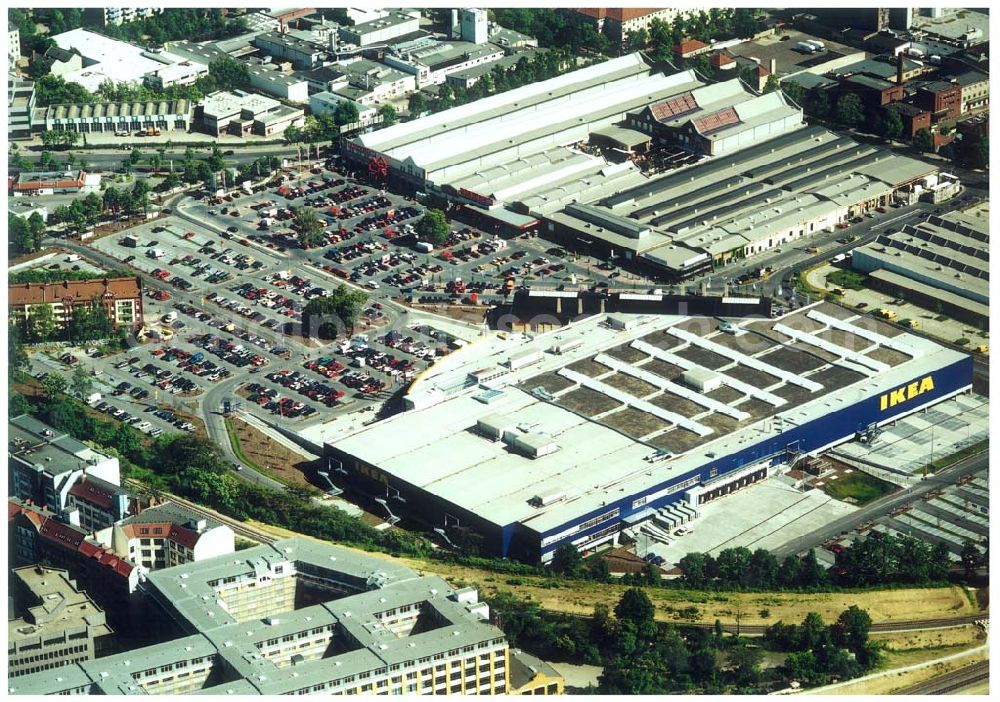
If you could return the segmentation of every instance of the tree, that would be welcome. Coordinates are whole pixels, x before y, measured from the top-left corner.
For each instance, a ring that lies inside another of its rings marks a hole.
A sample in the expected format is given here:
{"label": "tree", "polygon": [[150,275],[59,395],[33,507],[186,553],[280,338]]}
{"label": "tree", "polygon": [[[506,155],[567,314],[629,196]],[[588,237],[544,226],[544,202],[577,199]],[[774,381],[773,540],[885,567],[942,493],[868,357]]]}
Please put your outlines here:
{"label": "tree", "polygon": [[52,399],[65,392],[68,386],[68,382],[62,375],[55,373],[50,373],[41,380],[41,385],[47,398]]}
{"label": "tree", "polygon": [[28,339],[35,342],[51,340],[54,336],[57,329],[57,324],[51,307],[47,304],[37,304],[28,307]]}
{"label": "tree", "polygon": [[757,29],[757,25],[753,15],[753,11],[746,8],[736,8],[733,18],[732,26],[732,30],[737,38],[749,38],[755,36]]}
{"label": "tree", "polygon": [[239,61],[227,55],[223,55],[209,63],[209,75],[214,81],[216,89],[230,91],[248,86],[250,81],[249,66],[245,62]]}
{"label": "tree", "polygon": [[640,28],[629,35],[627,43],[630,51],[637,51],[645,48],[649,41],[649,35],[645,28]]}
{"label": "tree", "polygon": [[735,547],[721,550],[716,559],[719,577],[724,583],[747,585],[746,578],[751,559],[751,552],[746,547]]}
{"label": "tree", "polygon": [[70,386],[74,393],[84,399],[93,387],[93,379],[89,372],[82,366],[78,365],[74,369],[71,375]]}
{"label": "tree", "polygon": [[867,611],[861,609],[854,604],[841,613],[837,621],[832,627],[832,635],[834,643],[847,648],[856,654],[864,649],[867,644],[872,621]]}
{"label": "tree", "polygon": [[705,556],[700,553],[689,553],[681,558],[678,565],[683,573],[683,577],[684,583],[692,588],[704,588],[707,582]]}
{"label": "tree", "polygon": [[729,664],[733,668],[735,681],[740,686],[754,685],[760,681],[760,665],[763,658],[762,652],[759,648],[740,643],[729,652]]}
{"label": "tree", "polygon": [[799,650],[815,650],[825,645],[829,637],[829,630],[819,613],[811,612],[808,613],[799,629],[800,639],[798,647]]}
{"label": "tree", "polygon": [[342,126],[355,123],[359,121],[360,115],[357,104],[350,100],[339,100],[333,113],[333,120],[335,125]]}
{"label": "tree", "polygon": [[977,547],[972,541],[966,540],[961,550],[960,557],[966,580],[971,579],[974,574],[976,569],[982,564],[982,555]]}
{"label": "tree", "polygon": [[448,221],[443,211],[429,207],[415,228],[418,239],[438,246],[442,245],[447,241],[450,231]]}
{"label": "tree", "polygon": [[845,93],[838,99],[836,109],[836,120],[841,124],[847,127],[858,127],[864,120],[864,110],[860,98],[855,93]]}
{"label": "tree", "polygon": [[382,126],[385,127],[391,126],[398,121],[398,115],[394,106],[387,103],[381,106],[378,111],[382,118]]}
{"label": "tree", "polygon": [[571,544],[562,544],[555,551],[550,567],[556,573],[570,577],[578,577],[582,574],[584,566],[582,557],[579,551]]}
{"label": "tree", "polygon": [[626,620],[638,625],[647,622],[652,622],[655,610],[653,605],[644,591],[636,588],[631,588],[625,591],[615,609],[615,615],[620,620]]}
{"label": "tree", "polygon": [[780,89],[780,84],[778,79],[776,75],[770,74],[767,79],[764,88],[763,93],[769,93],[774,92]]}
{"label": "tree", "polygon": [[412,117],[418,116],[427,110],[427,98],[420,90],[411,94],[408,99],[408,111]]}
{"label": "tree", "polygon": [[318,216],[315,210],[309,207],[296,207],[291,209],[294,215],[293,222],[293,226],[298,233],[298,238],[300,245],[304,248],[309,248],[319,244],[324,240],[323,229],[323,223]]}
{"label": "tree", "polygon": [[598,556],[594,556],[586,561],[587,576],[594,580],[601,581],[608,581],[611,576],[609,564],[605,558]]}
{"label": "tree", "polygon": [[791,681],[797,681],[805,684],[809,686],[816,684],[819,673],[818,667],[815,655],[810,651],[790,653],[786,658],[782,668],[783,675]]}
{"label": "tree", "polygon": [[315,298],[307,303],[302,314],[302,334],[308,337],[315,335],[321,338],[330,339],[347,330],[352,330],[367,301],[367,296],[363,292],[350,289],[341,284],[328,295]]}
{"label": "tree", "polygon": [[810,549],[805,556],[801,559],[799,573],[799,583],[805,587],[814,587],[823,584],[828,580],[826,571],[816,558],[815,549]]}
{"label": "tree", "polygon": [[765,549],[758,549],[753,552],[747,568],[747,579],[749,584],[754,587],[764,589],[772,589],[776,583],[778,570],[778,565],[776,557]]}
{"label": "tree", "polygon": [[924,152],[930,152],[934,150],[934,141],[931,132],[926,128],[921,128],[915,133],[912,141],[914,148]]}
{"label": "tree", "polygon": [[887,141],[891,141],[897,139],[902,135],[904,127],[902,119],[899,113],[895,110],[885,110],[881,115],[878,121],[879,134]]}

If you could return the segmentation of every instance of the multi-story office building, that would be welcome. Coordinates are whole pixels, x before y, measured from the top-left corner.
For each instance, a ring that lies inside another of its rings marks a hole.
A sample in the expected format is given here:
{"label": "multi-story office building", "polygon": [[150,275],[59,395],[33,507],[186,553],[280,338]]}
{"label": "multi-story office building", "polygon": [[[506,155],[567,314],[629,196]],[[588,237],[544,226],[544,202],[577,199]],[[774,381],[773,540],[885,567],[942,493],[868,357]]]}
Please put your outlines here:
{"label": "multi-story office building", "polygon": [[124,277],[96,280],[85,280],[42,283],[9,284],[8,289],[8,304],[11,318],[18,321],[27,320],[40,305],[50,306],[57,325],[69,324],[74,307],[93,305],[95,300],[104,308],[114,328],[126,328],[135,331],[143,326],[143,306],[141,285],[139,279],[134,277]]}
{"label": "multi-story office building", "polygon": [[8,621],[8,677],[12,679],[32,673],[40,673],[69,664],[92,660],[108,646],[112,632],[105,619],[105,614],[86,593],[79,589],[66,571],[37,565],[33,565],[11,570],[10,590],[13,612]]}
{"label": "multi-story office building", "polygon": [[114,485],[120,485],[120,470],[118,458],[101,454],[65,433],[55,430],[25,413],[9,420],[9,490],[12,495],[43,505],[59,515],[67,508],[69,492],[84,473]]}
{"label": "multi-story office building", "polygon": [[180,627],[188,635],[174,641],[63,668],[58,677],[37,674],[20,678],[9,685],[10,694],[53,694],[77,692],[104,694],[380,694],[502,694],[510,691],[508,644],[502,631],[489,623],[489,609],[472,588],[454,589],[438,577],[419,576],[410,569],[345,549],[296,538],[239,552],[239,557],[226,556],[150,574],[143,588],[170,624]]}

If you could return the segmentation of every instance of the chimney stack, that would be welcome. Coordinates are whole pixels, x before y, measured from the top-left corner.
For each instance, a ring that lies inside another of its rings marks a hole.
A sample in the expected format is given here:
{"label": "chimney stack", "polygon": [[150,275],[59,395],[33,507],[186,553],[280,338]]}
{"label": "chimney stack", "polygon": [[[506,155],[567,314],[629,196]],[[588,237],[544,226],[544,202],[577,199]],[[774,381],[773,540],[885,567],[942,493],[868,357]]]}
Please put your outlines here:
{"label": "chimney stack", "polygon": [[904,83],[903,72],[904,70],[903,65],[904,59],[901,51],[897,56],[897,85],[902,86]]}
{"label": "chimney stack", "polygon": [[769,68],[770,74],[775,76],[776,78],[776,59],[772,58],[771,57],[769,64]]}

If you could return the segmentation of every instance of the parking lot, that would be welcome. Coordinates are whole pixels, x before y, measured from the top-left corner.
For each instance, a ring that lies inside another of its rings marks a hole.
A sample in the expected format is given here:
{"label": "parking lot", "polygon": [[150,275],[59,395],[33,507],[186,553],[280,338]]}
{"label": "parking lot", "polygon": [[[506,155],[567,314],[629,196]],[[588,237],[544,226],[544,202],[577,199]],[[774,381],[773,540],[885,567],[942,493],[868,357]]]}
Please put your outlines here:
{"label": "parking lot", "polygon": [[[619,286],[645,287],[653,283],[619,271],[597,259],[574,256],[529,233],[508,242],[457,222],[452,222],[452,233],[445,245],[427,253],[416,250],[414,228],[423,213],[423,207],[407,198],[354,179],[337,167],[337,161],[326,161],[303,173],[286,172],[283,183],[255,193],[235,192],[222,199],[204,194],[181,203],[178,210],[232,237],[231,246],[259,246],[297,263],[306,263],[373,290],[384,290],[391,295],[425,297],[435,293],[459,300],[474,292],[479,296],[501,294],[506,278],[513,276],[519,284],[529,282],[552,286],[615,282]],[[298,246],[291,207],[312,207],[325,226],[323,244],[304,250]]]}

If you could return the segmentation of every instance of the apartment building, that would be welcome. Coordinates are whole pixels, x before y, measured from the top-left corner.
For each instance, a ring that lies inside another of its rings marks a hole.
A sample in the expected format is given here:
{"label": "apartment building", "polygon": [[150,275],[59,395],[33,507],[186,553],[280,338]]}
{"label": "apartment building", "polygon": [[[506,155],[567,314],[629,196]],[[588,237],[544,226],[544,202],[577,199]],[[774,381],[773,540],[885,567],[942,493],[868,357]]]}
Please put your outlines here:
{"label": "apartment building", "polygon": [[129,505],[129,497],[120,486],[91,475],[83,474],[68,491],[65,508],[66,520],[70,523],[90,532],[96,532],[127,516]]}
{"label": "apartment building", "polygon": [[199,515],[178,504],[167,502],[147,509],[105,527],[96,533],[96,540],[119,556],[139,566],[145,571],[152,571],[232,553],[236,550],[234,532],[227,526]]}
{"label": "apartment building", "polygon": [[965,115],[969,113],[987,108],[989,104],[989,78],[988,74],[975,71],[967,71],[955,77],[955,83],[961,87],[961,114]]}
{"label": "apartment building", "polygon": [[32,126],[36,100],[34,82],[11,78],[8,82],[8,140],[28,139],[31,135]]}
{"label": "apartment building", "polygon": [[653,20],[658,20],[668,25],[672,25],[677,16],[684,16],[697,11],[697,9],[659,8],[581,8],[576,11],[593,22],[598,31],[604,32],[611,41],[621,46],[625,46],[632,35],[642,29],[648,32]]}
{"label": "apartment building", "polygon": [[97,304],[103,306],[114,328],[127,328],[135,332],[143,326],[143,307],[141,283],[138,278],[131,277],[41,283],[9,284],[8,289],[8,308],[10,317],[19,322],[27,321],[35,309],[42,305],[50,306],[57,324],[68,325],[75,307]]}
{"label": "apartment building", "polygon": [[93,659],[107,648],[113,633],[106,621],[105,614],[86,593],[79,589],[66,570],[33,565],[11,570],[10,592],[12,610],[8,622],[8,678],[15,678]]}
{"label": "apartment building", "polygon": [[56,514],[62,514],[67,508],[69,492],[84,474],[114,485],[120,485],[120,468],[118,458],[101,454],[65,433],[54,429],[27,414],[23,414],[8,420],[9,443],[8,454],[9,478],[9,491],[13,495],[46,507]]}
{"label": "apartment building", "polygon": [[125,8],[107,7],[84,8],[84,21],[101,27],[114,26],[119,26],[152,16],[161,12],[163,8],[151,7],[131,7]]}
{"label": "apartment building", "polygon": [[473,588],[454,589],[437,576],[419,576],[408,568],[326,544],[295,538],[149,574],[143,588],[168,624],[179,626],[187,635],[170,642],[67,667],[60,674],[61,680],[38,674],[22,677],[8,685],[10,694],[58,694],[81,690],[99,694],[403,694],[505,694],[511,690],[508,643],[502,631],[489,623],[489,609]]}
{"label": "apartment building", "polygon": [[20,42],[19,29],[13,24],[9,22],[8,25],[8,72],[15,72],[17,60],[20,58]]}

